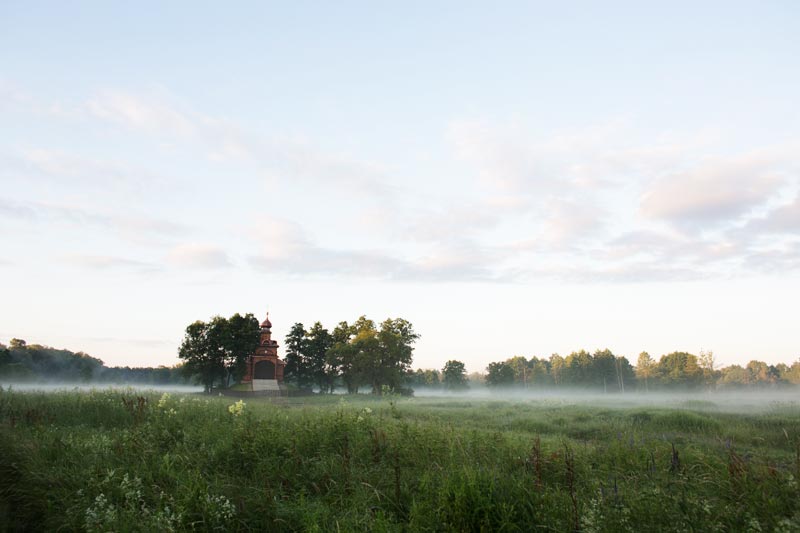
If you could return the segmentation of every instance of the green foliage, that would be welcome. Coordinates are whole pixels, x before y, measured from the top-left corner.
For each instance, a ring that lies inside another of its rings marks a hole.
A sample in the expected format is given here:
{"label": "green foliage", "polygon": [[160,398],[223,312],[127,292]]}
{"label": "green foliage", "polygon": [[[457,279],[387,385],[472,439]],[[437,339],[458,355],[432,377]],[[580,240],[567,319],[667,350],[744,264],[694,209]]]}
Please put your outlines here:
{"label": "green foliage", "polygon": [[493,362],[488,365],[487,369],[486,382],[487,386],[491,387],[508,386],[514,384],[515,375],[514,368],[506,362]]}
{"label": "green foliage", "polygon": [[464,390],[468,388],[465,364],[463,362],[455,360],[449,360],[446,363],[442,371],[442,383],[446,390]]}
{"label": "green foliage", "polygon": [[800,526],[800,414],[795,403],[755,413],[726,413],[705,401],[671,409],[546,402],[446,401],[441,400],[327,396],[275,403],[211,397],[158,395],[116,391],[47,394],[0,391],[0,523],[10,530],[67,531],[524,531],[797,531]]}
{"label": "green foliage", "polygon": [[247,358],[255,351],[259,341],[259,322],[251,313],[241,317],[238,313],[227,319],[216,315],[208,322],[197,321],[186,327],[184,339],[179,349],[178,355],[184,362],[184,370],[187,375],[197,376],[207,392],[211,392],[214,384],[219,381],[224,387],[230,386],[231,379],[239,380],[245,375]]}
{"label": "green foliage", "polygon": [[410,369],[413,352],[413,345],[419,336],[414,332],[412,324],[404,319],[386,319],[378,328],[374,322],[362,315],[351,325],[342,321],[331,334],[318,322],[307,332],[299,322],[293,326],[286,338],[286,378],[301,387],[317,386],[323,392],[333,392],[337,378],[341,378],[349,393],[357,393],[361,385],[370,385],[373,394],[380,395],[386,390],[399,393]]}
{"label": "green foliage", "polygon": [[45,380],[83,382],[101,378],[103,373],[107,369],[103,366],[103,362],[82,352],[74,353],[70,351],[36,344],[28,344],[23,340],[14,338],[10,340],[9,348],[0,345],[0,379],[15,380]]}

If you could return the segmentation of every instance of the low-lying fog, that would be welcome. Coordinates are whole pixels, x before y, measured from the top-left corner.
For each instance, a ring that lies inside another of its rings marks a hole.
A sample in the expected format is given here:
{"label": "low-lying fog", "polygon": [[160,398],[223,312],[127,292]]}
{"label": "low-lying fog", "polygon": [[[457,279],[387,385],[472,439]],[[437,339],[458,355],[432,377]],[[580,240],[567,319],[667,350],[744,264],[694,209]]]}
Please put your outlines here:
{"label": "low-lying fog", "polygon": [[508,389],[494,390],[483,387],[465,391],[450,392],[439,389],[415,389],[414,397],[460,400],[526,402],[540,402],[564,404],[588,404],[606,407],[628,408],[641,407],[666,407],[688,409],[742,412],[749,411],[760,411],[778,408],[791,408],[800,410],[800,387],[781,390],[695,391],[605,393],[601,391],[581,389],[562,389],[557,391],[544,389]]}
{"label": "low-lying fog", "polygon": [[[658,407],[701,410],[736,412],[755,412],[776,409],[800,409],[800,387],[772,390],[691,391],[606,393],[601,391],[581,389],[490,389],[483,386],[463,391],[448,391],[432,388],[415,388],[414,398],[424,400],[430,399],[438,402],[453,401],[474,401],[478,403],[497,401],[569,405],[574,404],[591,405],[613,408]],[[12,383],[1,382],[0,386],[6,390],[52,392],[62,392],[116,389],[120,391],[187,393],[203,393],[202,386],[104,383]],[[368,394],[359,394],[362,399]],[[337,390],[337,395],[345,392]]]}
{"label": "low-lying fog", "polygon": [[57,383],[53,382],[39,383],[12,383],[0,382],[0,385],[6,390],[49,392],[80,391],[85,392],[93,390],[98,390],[117,389],[121,391],[129,390],[138,391],[171,392],[169,393],[199,393],[203,392],[203,387],[194,385],[182,385],[170,384],[164,385],[133,383],[124,384],[114,383]]}

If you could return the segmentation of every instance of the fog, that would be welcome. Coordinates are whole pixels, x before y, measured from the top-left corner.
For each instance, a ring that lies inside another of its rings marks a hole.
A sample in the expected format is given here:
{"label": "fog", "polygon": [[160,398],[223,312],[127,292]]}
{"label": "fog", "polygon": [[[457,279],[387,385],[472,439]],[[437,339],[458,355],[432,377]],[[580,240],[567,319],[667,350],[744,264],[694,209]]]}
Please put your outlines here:
{"label": "fog", "polygon": [[[518,388],[492,389],[485,387],[475,387],[467,390],[450,392],[437,388],[416,387],[414,391],[414,400],[430,400],[438,403],[450,401],[474,401],[478,404],[486,402],[536,403],[551,406],[581,405],[623,409],[643,407],[684,409],[723,412],[766,412],[778,409],[800,410],[800,387],[795,387],[773,390],[762,389],[713,391],[691,391],[605,393],[601,391],[582,389],[524,389]],[[122,384],[118,383],[24,383],[0,382],[3,389],[26,392],[89,392],[93,390],[115,390],[119,391],[196,394],[204,392],[202,386],[169,384],[163,385],[135,383]],[[345,393],[337,390],[337,396]],[[368,394],[358,395],[364,399]]]}
{"label": "fog", "polygon": [[163,385],[134,383],[60,383],[56,382],[36,383],[24,383],[0,382],[0,386],[6,390],[10,390],[28,392],[89,392],[93,390],[110,390],[144,392],[148,391],[157,392],[184,393],[203,393],[203,387],[195,385],[187,385],[167,384]]}
{"label": "fog", "polygon": [[536,402],[557,405],[576,405],[599,406],[610,408],[626,408],[647,407],[701,410],[724,412],[761,412],[778,409],[800,409],[800,387],[774,390],[738,390],[691,392],[684,391],[652,392],[605,393],[601,391],[582,389],[537,390],[525,389],[490,389],[486,387],[477,387],[466,391],[450,392],[437,389],[415,388],[414,398],[423,399],[438,399],[515,402],[525,403]]}

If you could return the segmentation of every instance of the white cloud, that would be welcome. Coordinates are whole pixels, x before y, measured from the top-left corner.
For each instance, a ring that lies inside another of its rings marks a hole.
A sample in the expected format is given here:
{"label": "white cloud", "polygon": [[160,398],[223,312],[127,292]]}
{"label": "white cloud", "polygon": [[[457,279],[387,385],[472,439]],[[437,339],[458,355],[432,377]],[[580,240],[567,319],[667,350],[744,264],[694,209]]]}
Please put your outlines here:
{"label": "white cloud", "polygon": [[186,268],[212,269],[229,268],[232,264],[226,252],[217,247],[204,244],[190,243],[176,246],[169,253],[167,258],[170,263],[176,266]]}
{"label": "white cloud", "polygon": [[139,95],[128,92],[115,90],[107,90],[98,94],[87,102],[87,111],[95,117],[135,129],[156,133],[174,135],[185,137],[197,133],[196,123],[198,119],[189,113],[177,110],[174,102],[170,102],[163,98],[150,97],[144,98]]}
{"label": "white cloud", "polygon": [[185,225],[164,219],[135,214],[119,214],[115,212],[91,210],[78,206],[60,205],[37,202],[17,202],[0,197],[0,216],[32,222],[37,222],[89,226],[101,230],[112,230],[128,239],[140,242],[149,242],[155,240],[172,239],[189,233],[190,229]]}
{"label": "white cloud", "polygon": [[100,270],[129,270],[144,273],[152,273],[161,269],[157,264],[127,258],[105,255],[71,254],[64,258],[67,262],[77,266],[82,267]]}
{"label": "white cloud", "polygon": [[733,222],[769,200],[785,182],[775,161],[755,156],[743,156],[734,158],[710,160],[682,171],[669,173],[654,181],[642,196],[640,211],[646,218],[667,220],[680,226],[699,226]]}
{"label": "white cloud", "polygon": [[750,221],[746,229],[765,234],[784,234],[796,237],[800,237],[800,194],[798,194],[792,202],[778,207],[767,213],[764,217],[756,218]]}

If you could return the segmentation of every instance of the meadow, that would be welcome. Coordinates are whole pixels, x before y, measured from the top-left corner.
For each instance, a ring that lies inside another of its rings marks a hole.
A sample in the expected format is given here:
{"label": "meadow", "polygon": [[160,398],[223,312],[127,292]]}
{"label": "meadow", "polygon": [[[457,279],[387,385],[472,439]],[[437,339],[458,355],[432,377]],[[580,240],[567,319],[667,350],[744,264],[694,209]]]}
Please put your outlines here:
{"label": "meadow", "polygon": [[556,531],[800,531],[800,404],[792,400],[765,401],[737,410],[721,397],[641,403],[620,397],[571,401],[563,398],[375,398],[363,396],[292,398],[276,402],[112,389],[49,393],[0,391],[0,524],[8,531]]}

